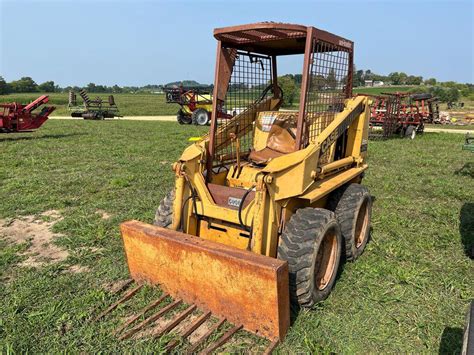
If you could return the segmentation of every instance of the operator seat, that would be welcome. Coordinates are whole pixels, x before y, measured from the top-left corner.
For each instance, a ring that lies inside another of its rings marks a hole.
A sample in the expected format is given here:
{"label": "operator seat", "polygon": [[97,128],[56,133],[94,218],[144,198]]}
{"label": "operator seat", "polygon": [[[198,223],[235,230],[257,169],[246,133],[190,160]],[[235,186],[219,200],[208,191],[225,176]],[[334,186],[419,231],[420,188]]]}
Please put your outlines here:
{"label": "operator seat", "polygon": [[259,165],[264,165],[273,159],[295,151],[295,146],[297,122],[296,121],[298,114],[297,112],[267,111],[259,112],[258,117],[256,121],[254,133],[253,148],[250,153],[248,159],[253,163]]}

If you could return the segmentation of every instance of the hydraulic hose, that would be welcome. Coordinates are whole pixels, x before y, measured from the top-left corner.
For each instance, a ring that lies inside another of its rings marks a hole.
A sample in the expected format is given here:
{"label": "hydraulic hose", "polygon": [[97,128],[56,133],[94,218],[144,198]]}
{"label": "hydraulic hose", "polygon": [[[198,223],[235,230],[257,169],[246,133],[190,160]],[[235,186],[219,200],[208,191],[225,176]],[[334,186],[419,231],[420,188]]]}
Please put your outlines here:
{"label": "hydraulic hose", "polygon": [[238,210],[238,217],[241,228],[246,231],[250,233],[251,232],[251,228],[244,225],[242,218],[242,211],[244,203],[248,195],[253,189],[255,186],[254,184],[252,187],[245,192],[240,202]]}

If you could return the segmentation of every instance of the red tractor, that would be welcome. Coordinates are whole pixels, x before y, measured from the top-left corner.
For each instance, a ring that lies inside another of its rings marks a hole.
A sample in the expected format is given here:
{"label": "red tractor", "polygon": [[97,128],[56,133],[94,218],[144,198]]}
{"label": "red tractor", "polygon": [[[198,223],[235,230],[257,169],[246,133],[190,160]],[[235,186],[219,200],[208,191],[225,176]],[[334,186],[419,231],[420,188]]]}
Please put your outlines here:
{"label": "red tractor", "polygon": [[[16,102],[10,103],[4,103],[0,104],[0,133],[20,132],[29,131],[39,128],[47,120],[49,115],[55,110],[55,106],[46,106],[38,113],[33,113],[33,111],[42,105],[46,104],[49,100],[48,96],[44,95],[38,98],[29,104],[25,105]],[[1,110],[3,107],[3,113]]]}

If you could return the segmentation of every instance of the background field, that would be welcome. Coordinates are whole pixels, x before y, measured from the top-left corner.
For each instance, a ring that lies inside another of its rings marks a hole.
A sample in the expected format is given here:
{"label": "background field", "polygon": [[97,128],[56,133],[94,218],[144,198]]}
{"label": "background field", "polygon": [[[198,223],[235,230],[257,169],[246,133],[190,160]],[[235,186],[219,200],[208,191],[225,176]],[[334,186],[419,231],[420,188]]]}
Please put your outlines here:
{"label": "background field", "polygon": [[[157,340],[134,340],[119,343],[110,332],[131,309],[139,309],[160,291],[148,288],[102,322],[86,322],[90,315],[112,302],[104,284],[128,276],[118,226],[123,220],[134,219],[151,222],[158,203],[172,186],[173,178],[170,165],[188,143],[186,138],[202,133],[202,129],[165,122],[104,121],[100,122],[56,120],[47,122],[37,133],[0,135],[0,217],[9,219],[56,209],[65,217],[54,226],[54,231],[64,234],[56,242],[71,253],[65,261],[37,269],[20,267],[18,263],[26,257],[19,255],[28,245],[14,245],[0,238],[0,351],[31,352],[158,352],[165,345]],[[461,150],[463,136],[455,134],[426,134],[412,141],[396,139],[369,142],[370,168],[364,181],[375,198],[371,241],[362,257],[354,264],[345,264],[332,295],[314,310],[301,312],[280,349],[282,353],[308,352],[315,353],[391,352],[396,353],[456,353],[460,350],[465,311],[470,299],[474,297],[472,282],[474,265],[465,252],[474,239],[474,154]],[[251,338],[241,331],[231,350],[241,350]],[[90,270],[82,273],[67,272],[71,265],[87,266]],[[109,219],[101,219],[100,210],[110,215]]]}
{"label": "background field", "polygon": [[[165,115],[175,115],[179,109],[179,105],[166,103],[164,94],[113,94],[117,105],[119,108],[121,115],[128,116],[142,116]],[[48,93],[50,100],[49,105],[56,106],[56,109],[51,116],[70,116],[70,112],[67,110],[68,100],[68,93]],[[39,97],[42,93],[24,93],[20,94],[0,95],[0,102],[14,102],[27,103]],[[88,94],[92,98],[98,96],[106,100],[109,94]],[[83,102],[78,94],[78,103]]]}
{"label": "background field", "polygon": [[[146,116],[175,115],[179,109],[179,105],[175,104],[167,104],[165,98],[165,94],[113,94],[116,102],[121,114],[125,116]],[[51,116],[70,116],[70,112],[67,110],[68,98],[68,93],[49,93],[50,100],[50,104],[56,106],[56,109]],[[353,94],[362,93],[376,95],[386,92],[407,91],[414,88],[414,86],[395,86],[391,87],[360,87],[353,90]],[[13,102],[28,103],[40,96],[42,93],[23,93],[19,94],[0,95],[0,102]],[[474,109],[474,102],[470,101],[466,98],[460,98],[466,105],[466,109]],[[104,93],[102,94],[88,94],[92,98],[99,97],[106,99],[109,94]],[[298,102],[294,102],[291,109],[298,109]],[[442,103],[439,108],[446,111],[446,104]],[[78,102],[82,102],[79,96],[78,97]]]}

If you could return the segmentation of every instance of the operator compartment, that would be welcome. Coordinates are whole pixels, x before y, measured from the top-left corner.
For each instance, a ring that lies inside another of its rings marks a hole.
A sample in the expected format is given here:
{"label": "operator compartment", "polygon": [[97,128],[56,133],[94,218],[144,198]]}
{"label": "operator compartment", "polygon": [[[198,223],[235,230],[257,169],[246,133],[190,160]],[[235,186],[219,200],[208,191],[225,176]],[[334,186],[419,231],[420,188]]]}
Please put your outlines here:
{"label": "operator compartment", "polygon": [[[240,159],[234,164],[222,167],[218,173],[213,175],[213,181],[207,185],[215,204],[235,211],[241,215],[244,211],[250,214],[255,198],[256,179],[262,168],[271,160],[295,151],[296,125],[297,112],[289,111],[259,111],[253,126],[253,143],[249,151],[239,152],[240,143],[234,134],[232,140],[234,154],[239,154]],[[235,224],[217,219],[206,218],[200,220],[199,236],[205,239],[232,245],[242,250],[250,247],[251,231],[242,224]],[[244,210],[249,207],[248,211]]]}

